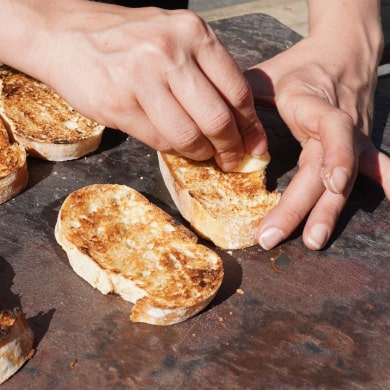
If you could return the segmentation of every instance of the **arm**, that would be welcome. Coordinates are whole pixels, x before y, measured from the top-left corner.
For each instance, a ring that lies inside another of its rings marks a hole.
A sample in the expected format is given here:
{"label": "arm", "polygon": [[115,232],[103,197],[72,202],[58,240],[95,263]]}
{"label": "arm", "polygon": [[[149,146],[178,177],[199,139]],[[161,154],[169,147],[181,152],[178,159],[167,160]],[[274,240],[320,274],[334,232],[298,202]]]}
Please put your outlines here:
{"label": "arm", "polygon": [[[247,76],[253,88],[255,100],[272,102],[276,105],[282,117],[302,147],[298,171],[283,195],[279,205],[264,219],[258,231],[259,242],[266,249],[270,249],[289,236],[308,215],[303,234],[305,245],[312,249],[321,249],[328,241],[353,186],[358,170],[381,183],[390,200],[389,158],[375,149],[370,140],[370,134],[373,110],[373,96],[376,83],[377,66],[382,52],[382,38],[379,13],[379,1],[365,0],[332,0],[326,1],[308,0],[309,22],[309,35],[288,50],[248,71]],[[273,85],[265,91],[267,77]]]}
{"label": "arm", "polygon": [[182,154],[193,159],[202,160],[215,156],[222,168],[229,170],[237,166],[245,151],[255,155],[264,153],[267,146],[262,126],[256,116],[249,86],[233,61],[209,27],[196,15],[188,11],[168,11],[155,8],[128,8],[82,0],[2,0],[0,19],[0,60],[50,85],[78,111],[104,125],[122,130],[158,150]]}

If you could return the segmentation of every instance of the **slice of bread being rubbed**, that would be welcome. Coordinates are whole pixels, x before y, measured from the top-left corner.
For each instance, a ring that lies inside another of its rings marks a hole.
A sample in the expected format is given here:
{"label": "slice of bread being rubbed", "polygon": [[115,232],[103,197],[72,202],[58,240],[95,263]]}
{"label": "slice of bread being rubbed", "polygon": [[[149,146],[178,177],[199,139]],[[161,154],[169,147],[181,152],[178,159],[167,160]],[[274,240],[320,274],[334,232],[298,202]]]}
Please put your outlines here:
{"label": "slice of bread being rubbed", "polygon": [[21,192],[26,187],[28,179],[26,151],[19,144],[10,142],[7,131],[3,124],[2,120],[0,118],[0,203],[3,203],[11,199]]}
{"label": "slice of bread being rubbed", "polygon": [[104,127],[78,113],[56,93],[48,86],[28,76],[5,65],[0,65],[1,96],[0,103],[0,115],[7,126],[12,138],[22,145],[29,155],[51,161],[65,161],[79,158],[96,150],[101,142]]}
{"label": "slice of bread being rubbed", "polygon": [[31,358],[34,352],[33,347],[34,336],[32,331],[27,322],[23,313],[19,308],[12,311],[5,310],[0,312],[0,384],[4,382],[17,372],[22,367],[25,362]]}
{"label": "slice of bread being rubbed", "polygon": [[210,240],[217,246],[224,249],[240,249],[257,244],[255,233],[257,227],[263,218],[278,202],[280,194],[276,192],[269,192],[265,186],[265,166],[258,171],[249,173],[229,172],[223,172],[213,160],[198,162],[181,157],[158,153],[159,164],[163,179],[177,208],[184,218],[190,222],[193,229],[203,237]]}
{"label": "slice of bread being rubbed", "polygon": [[162,210],[149,202],[146,198],[135,190],[124,185],[96,184],[79,189],[68,196],[61,207],[55,229],[56,239],[66,252],[72,267],[76,273],[104,294],[117,293],[124,299],[135,304],[130,319],[135,322],[144,322],[157,325],[169,325],[183,321],[205,308],[215,295],[221,284],[223,277],[223,264],[218,255],[207,247],[197,244],[197,237]]}

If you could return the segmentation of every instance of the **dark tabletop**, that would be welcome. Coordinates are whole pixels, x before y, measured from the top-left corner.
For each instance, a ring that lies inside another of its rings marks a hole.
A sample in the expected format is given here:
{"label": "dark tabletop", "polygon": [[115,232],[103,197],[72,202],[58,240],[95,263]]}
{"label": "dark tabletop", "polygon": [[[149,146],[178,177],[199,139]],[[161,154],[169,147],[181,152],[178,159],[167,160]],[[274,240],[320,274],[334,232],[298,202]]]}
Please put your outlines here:
{"label": "dark tabletop", "polygon": [[[224,261],[226,275],[221,289],[213,303],[202,313],[184,323],[167,327],[131,323],[128,318],[132,305],[113,295],[105,296],[92,288],[71,270],[65,254],[55,241],[53,232],[60,205],[71,191],[91,183],[120,183],[132,186],[182,222],[160,176],[155,152],[136,141],[112,130],[106,130],[100,149],[92,155],[73,162],[55,163],[29,159],[30,178],[27,190],[15,199],[0,206],[0,302],[4,309],[21,304],[36,336],[36,355],[1,389],[308,389],[390,389],[390,205],[380,187],[366,178],[359,177],[329,245],[324,251],[314,252],[304,248],[299,231],[290,239],[274,250],[266,252],[257,247],[232,252],[216,249]],[[243,69],[285,49],[301,38],[271,17],[258,14],[233,18],[212,23],[218,34]],[[259,114],[267,129],[274,158],[269,169],[269,186],[283,191],[295,171],[299,148],[273,109],[259,109]],[[385,151],[390,152],[390,86],[388,76],[379,80],[375,111],[374,140]]]}

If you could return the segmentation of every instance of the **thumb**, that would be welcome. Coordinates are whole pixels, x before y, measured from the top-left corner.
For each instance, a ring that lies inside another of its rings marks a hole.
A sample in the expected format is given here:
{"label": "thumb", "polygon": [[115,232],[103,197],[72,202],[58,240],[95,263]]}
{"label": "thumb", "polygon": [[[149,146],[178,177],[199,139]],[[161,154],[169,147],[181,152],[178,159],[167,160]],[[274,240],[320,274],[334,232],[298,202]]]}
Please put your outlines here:
{"label": "thumb", "polygon": [[377,149],[371,144],[360,156],[359,161],[359,172],[362,174],[379,183],[382,187],[388,200],[390,200],[390,158],[386,154],[382,152]]}

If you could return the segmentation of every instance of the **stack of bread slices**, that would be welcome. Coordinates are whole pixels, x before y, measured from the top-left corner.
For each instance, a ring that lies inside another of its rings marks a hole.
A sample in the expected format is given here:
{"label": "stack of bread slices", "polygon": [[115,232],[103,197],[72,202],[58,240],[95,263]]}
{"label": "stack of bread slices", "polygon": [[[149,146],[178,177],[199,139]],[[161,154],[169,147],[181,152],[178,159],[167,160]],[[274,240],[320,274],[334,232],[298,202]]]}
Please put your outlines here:
{"label": "stack of bread slices", "polygon": [[[48,86],[20,72],[5,65],[0,65],[0,204],[8,201],[23,191],[27,185],[28,180],[27,155],[51,161],[62,161],[76,159],[96,150],[100,143],[104,127],[78,113]],[[0,310],[0,384],[10,378],[32,356],[34,335],[21,309],[17,308],[13,310]]]}
{"label": "stack of bread slices", "polygon": [[54,91],[46,85],[6,65],[0,65],[0,204],[14,197],[24,189],[27,183],[27,163],[26,154],[49,161],[65,161],[79,158],[96,150],[100,143],[104,129],[104,127],[78,113]]}

